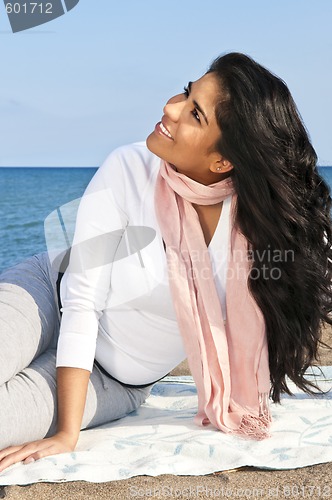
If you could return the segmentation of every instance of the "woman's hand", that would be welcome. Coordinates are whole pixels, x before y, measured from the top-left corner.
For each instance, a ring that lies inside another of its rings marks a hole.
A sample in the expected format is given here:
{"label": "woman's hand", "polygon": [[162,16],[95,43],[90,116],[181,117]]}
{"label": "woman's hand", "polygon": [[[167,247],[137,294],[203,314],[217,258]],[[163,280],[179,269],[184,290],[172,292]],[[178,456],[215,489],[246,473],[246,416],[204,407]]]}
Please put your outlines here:
{"label": "woman's hand", "polygon": [[59,367],[57,371],[58,411],[57,433],[52,437],[15,446],[9,447],[0,451],[0,473],[9,466],[22,461],[26,464],[45,457],[62,453],[70,452],[74,450],[79,436],[83,413],[85,405],[87,390],[90,374],[88,370],[66,367]]}
{"label": "woman's hand", "polygon": [[39,459],[52,455],[74,451],[77,440],[73,440],[72,436],[67,435],[63,432],[59,432],[52,437],[15,446],[11,446],[0,451],[0,473],[9,466],[22,461],[27,464]]}

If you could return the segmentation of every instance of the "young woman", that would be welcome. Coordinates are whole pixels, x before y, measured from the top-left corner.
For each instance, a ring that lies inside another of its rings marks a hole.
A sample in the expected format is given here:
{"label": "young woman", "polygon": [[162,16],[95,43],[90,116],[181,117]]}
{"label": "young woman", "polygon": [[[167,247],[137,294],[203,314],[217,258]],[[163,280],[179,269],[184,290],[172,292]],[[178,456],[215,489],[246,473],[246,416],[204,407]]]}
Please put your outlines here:
{"label": "young woman", "polygon": [[147,397],[153,384],[187,356],[198,390],[197,423],[211,423],[225,432],[261,439],[269,435],[270,418],[268,396],[278,403],[281,392],[288,392],[286,376],[307,392],[314,390],[313,384],[305,379],[305,371],[316,359],[323,320],[331,324],[331,229],[329,188],[317,172],[316,155],[286,84],[244,54],[230,53],[215,60],[205,75],[165,104],[163,117],[144,143],[123,147],[112,153],[92,178],[79,206],[69,264],[62,277],[59,296],[55,287],[59,277],[46,253],[36,255],[0,275],[1,350],[0,355],[0,430],[0,471],[18,461],[28,462],[50,455],[74,450],[81,429],[98,425],[124,416],[139,406]]}

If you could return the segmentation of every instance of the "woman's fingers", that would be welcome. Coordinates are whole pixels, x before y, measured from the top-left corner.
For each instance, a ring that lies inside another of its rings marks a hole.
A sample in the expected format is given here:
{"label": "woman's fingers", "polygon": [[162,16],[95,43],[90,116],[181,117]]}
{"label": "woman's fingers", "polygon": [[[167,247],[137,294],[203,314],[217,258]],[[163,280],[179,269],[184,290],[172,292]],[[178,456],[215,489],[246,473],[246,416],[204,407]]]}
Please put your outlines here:
{"label": "woman's fingers", "polygon": [[17,446],[8,448],[2,451],[0,457],[0,473],[6,468],[29,457],[38,450],[38,442],[34,442],[27,445]]}
{"label": "woman's fingers", "polygon": [[56,438],[54,437],[33,442],[20,446],[9,447],[0,452],[0,472],[1,472],[8,467],[14,464],[22,461],[26,464],[47,456],[70,451],[70,448],[58,442]]}
{"label": "woman's fingers", "polygon": [[25,445],[22,445],[18,446],[13,446],[5,448],[2,450],[0,450],[0,462],[1,464],[1,460],[9,454],[14,452],[22,448]]}

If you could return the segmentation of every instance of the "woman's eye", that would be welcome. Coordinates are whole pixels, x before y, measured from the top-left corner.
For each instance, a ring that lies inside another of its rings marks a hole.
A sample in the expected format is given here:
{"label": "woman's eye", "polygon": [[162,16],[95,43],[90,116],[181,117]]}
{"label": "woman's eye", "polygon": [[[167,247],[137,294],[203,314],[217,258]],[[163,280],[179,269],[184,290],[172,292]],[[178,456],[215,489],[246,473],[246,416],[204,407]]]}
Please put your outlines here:
{"label": "woman's eye", "polygon": [[[195,109],[191,112],[195,119],[199,122],[200,122],[200,117],[196,109]],[[184,95],[187,97],[189,97],[189,90],[188,86],[185,86],[184,89]]]}
{"label": "woman's eye", "polygon": [[198,113],[196,109],[195,108],[192,112],[192,113],[196,120],[200,122],[200,118]]}

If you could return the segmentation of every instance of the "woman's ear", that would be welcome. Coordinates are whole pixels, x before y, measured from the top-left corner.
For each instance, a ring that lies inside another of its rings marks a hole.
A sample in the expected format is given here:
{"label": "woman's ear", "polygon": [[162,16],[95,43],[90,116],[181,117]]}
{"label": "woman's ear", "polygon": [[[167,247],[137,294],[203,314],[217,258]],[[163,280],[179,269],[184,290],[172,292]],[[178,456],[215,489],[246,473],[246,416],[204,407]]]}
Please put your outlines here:
{"label": "woman's ear", "polygon": [[218,174],[223,174],[229,172],[233,169],[233,165],[227,160],[223,158],[221,158],[213,162],[213,163],[210,168],[211,171]]}

